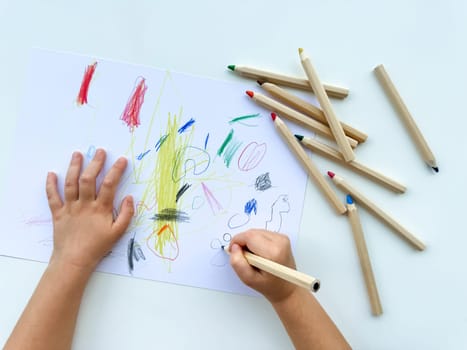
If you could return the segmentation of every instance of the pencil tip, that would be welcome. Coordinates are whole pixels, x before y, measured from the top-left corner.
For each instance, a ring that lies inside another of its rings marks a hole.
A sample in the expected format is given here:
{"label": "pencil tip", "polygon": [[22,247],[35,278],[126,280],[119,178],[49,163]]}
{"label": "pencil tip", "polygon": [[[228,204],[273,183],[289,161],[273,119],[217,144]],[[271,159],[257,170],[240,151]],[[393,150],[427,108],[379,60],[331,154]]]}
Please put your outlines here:
{"label": "pencil tip", "polygon": [[352,196],[349,194],[347,194],[346,198],[347,204],[353,204],[354,202]]}
{"label": "pencil tip", "polygon": [[437,174],[439,172],[439,168],[437,167],[432,167],[432,168]]}
{"label": "pencil tip", "polygon": [[300,141],[302,141],[304,137],[304,136],[296,134],[294,136]]}
{"label": "pencil tip", "polygon": [[272,111],[271,116],[272,120],[275,121],[277,117],[277,115],[273,112]]}
{"label": "pencil tip", "polygon": [[235,65],[228,65],[228,67],[227,65],[228,69],[233,70],[231,71],[235,71]]}
{"label": "pencil tip", "polygon": [[300,55],[304,50],[302,49],[304,48],[299,48],[298,51]]}
{"label": "pencil tip", "polygon": [[328,175],[331,179],[335,177],[335,173],[334,173],[330,171],[327,172]]}
{"label": "pencil tip", "polygon": [[250,98],[253,98],[254,94],[254,92],[249,90],[247,90],[246,93]]}
{"label": "pencil tip", "polygon": [[257,83],[261,86],[262,86],[264,82],[259,80],[257,80]]}

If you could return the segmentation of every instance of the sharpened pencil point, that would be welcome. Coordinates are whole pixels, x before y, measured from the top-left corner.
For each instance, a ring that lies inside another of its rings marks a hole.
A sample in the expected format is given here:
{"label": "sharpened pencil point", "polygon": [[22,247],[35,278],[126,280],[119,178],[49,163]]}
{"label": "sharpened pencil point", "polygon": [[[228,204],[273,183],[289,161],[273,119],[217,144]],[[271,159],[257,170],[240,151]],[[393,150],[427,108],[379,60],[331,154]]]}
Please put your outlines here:
{"label": "sharpened pencil point", "polygon": [[228,69],[233,70],[231,71],[235,71],[235,65],[228,65],[228,67],[227,65]]}
{"label": "sharpened pencil point", "polygon": [[328,175],[331,179],[334,178],[335,175],[336,174],[330,171],[327,172]]}
{"label": "sharpened pencil point", "polygon": [[277,117],[277,115],[273,112],[272,111],[271,116],[272,120],[275,121]]}
{"label": "sharpened pencil point", "polygon": [[352,197],[349,193],[346,197],[346,200],[347,204],[353,204],[354,202]]}
{"label": "sharpened pencil point", "polygon": [[299,48],[298,51],[300,55],[304,50],[303,48]]}
{"label": "sharpened pencil point", "polygon": [[437,167],[432,167],[432,168],[437,174],[439,172],[439,168]]}
{"label": "sharpened pencil point", "polygon": [[264,82],[259,80],[257,80],[257,83],[261,86],[262,86]]}
{"label": "sharpened pencil point", "polygon": [[254,94],[254,92],[249,90],[245,92],[247,93],[246,94],[251,98],[253,98]]}
{"label": "sharpened pencil point", "polygon": [[300,141],[302,141],[304,137],[305,136],[295,134],[294,136]]}

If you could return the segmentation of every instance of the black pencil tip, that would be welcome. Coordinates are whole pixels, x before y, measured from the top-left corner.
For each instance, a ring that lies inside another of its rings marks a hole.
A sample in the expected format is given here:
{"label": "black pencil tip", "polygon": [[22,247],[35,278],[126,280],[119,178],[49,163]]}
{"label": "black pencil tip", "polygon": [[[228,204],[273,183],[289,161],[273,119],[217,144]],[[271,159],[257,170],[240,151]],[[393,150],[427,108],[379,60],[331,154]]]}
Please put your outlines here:
{"label": "black pencil tip", "polygon": [[257,81],[257,82],[260,86],[263,85],[264,81],[258,80]]}
{"label": "black pencil tip", "polygon": [[439,172],[439,168],[437,167],[432,167],[432,168],[437,174]]}

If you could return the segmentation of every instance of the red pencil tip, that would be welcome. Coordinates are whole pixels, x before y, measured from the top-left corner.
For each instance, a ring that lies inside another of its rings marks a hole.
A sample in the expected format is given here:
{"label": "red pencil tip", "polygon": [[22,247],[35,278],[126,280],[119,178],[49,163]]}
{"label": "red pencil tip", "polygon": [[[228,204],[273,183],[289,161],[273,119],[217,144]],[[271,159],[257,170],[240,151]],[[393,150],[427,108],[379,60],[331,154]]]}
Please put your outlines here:
{"label": "red pencil tip", "polygon": [[334,178],[335,175],[336,174],[330,171],[327,172],[328,175],[331,179]]}
{"label": "red pencil tip", "polygon": [[247,93],[246,94],[251,98],[253,98],[254,94],[254,92],[249,90],[245,92]]}
{"label": "red pencil tip", "polygon": [[274,122],[275,121],[277,116],[273,111],[271,114],[271,117]]}

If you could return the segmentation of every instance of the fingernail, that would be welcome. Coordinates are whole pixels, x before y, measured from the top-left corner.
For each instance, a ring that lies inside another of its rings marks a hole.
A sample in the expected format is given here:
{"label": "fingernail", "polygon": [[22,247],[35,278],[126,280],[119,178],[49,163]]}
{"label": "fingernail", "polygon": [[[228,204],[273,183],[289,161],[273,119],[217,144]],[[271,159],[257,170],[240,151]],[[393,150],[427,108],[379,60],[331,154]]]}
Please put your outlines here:
{"label": "fingernail", "polygon": [[95,153],[94,159],[99,160],[103,159],[104,155],[105,155],[105,151],[102,149],[97,149]]}
{"label": "fingernail", "polygon": [[230,251],[233,253],[240,251],[241,248],[240,247],[238,244],[232,244],[230,247]]}
{"label": "fingernail", "polygon": [[74,152],[73,152],[72,156],[72,160],[74,161],[78,160],[80,156],[80,152],[76,151]]}

